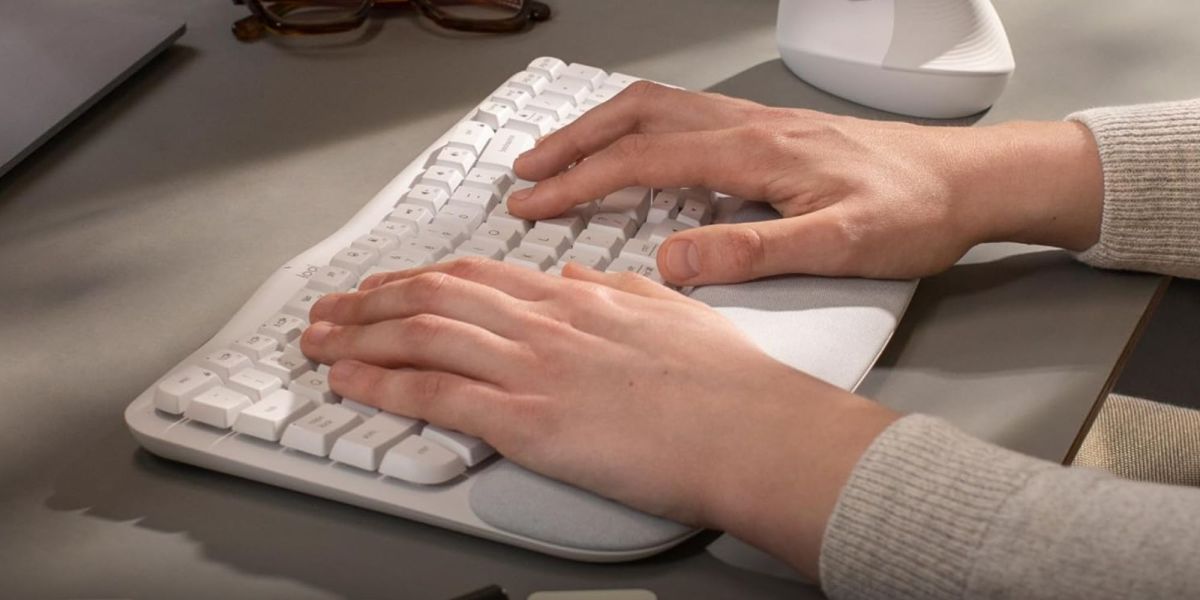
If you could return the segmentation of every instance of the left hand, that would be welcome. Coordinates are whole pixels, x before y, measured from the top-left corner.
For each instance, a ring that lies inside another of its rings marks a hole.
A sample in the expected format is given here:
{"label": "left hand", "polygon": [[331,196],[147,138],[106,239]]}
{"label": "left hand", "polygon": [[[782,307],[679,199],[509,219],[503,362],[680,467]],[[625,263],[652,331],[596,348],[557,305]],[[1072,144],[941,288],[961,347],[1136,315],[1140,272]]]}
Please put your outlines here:
{"label": "left hand", "polygon": [[333,366],[329,376],[333,391],[345,397],[482,438],[515,463],[646,511],[689,524],[725,529],[788,560],[813,578],[824,524],[852,467],[873,438],[896,417],[893,412],[794,370],[767,356],[730,323],[710,308],[635,274],[605,274],[569,264],[562,279],[493,261],[465,259],[411,271],[375,276],[354,293],[327,296],[315,305],[301,346],[308,357]]}

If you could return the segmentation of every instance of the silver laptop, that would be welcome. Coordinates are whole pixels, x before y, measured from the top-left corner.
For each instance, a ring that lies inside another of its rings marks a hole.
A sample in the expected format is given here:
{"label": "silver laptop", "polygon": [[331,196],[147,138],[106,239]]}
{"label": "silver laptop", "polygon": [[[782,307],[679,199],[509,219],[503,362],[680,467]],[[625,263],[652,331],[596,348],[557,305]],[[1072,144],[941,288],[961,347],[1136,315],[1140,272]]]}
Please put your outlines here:
{"label": "silver laptop", "polygon": [[0,1],[0,177],[105,95],[173,43],[185,30],[184,24],[136,12],[119,2],[94,2],[55,0]]}

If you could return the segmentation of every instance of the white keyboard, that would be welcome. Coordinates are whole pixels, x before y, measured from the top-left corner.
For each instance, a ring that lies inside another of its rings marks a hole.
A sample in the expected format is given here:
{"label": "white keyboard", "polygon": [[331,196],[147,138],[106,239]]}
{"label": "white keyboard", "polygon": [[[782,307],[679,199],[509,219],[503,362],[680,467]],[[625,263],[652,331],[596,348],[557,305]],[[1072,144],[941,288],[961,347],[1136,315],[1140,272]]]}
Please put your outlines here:
{"label": "white keyboard", "polygon": [[[312,304],[324,294],[352,289],[371,273],[415,267],[463,256],[479,255],[553,273],[569,260],[612,271],[627,270],[661,281],[655,263],[659,243],[673,232],[717,221],[762,219],[778,216],[752,202],[734,215],[741,201],[700,190],[627,188],[555,218],[532,223],[509,214],[504,201],[513,191],[532,184],[515,178],[511,163],[539,137],[559,128],[628,87],[637,78],[550,58],[538,58],[503,84],[423,152],[341,228],[276,271],[216,335],[139,396],[128,406],[124,418],[141,446],[160,456],[554,555],[588,561],[631,560],[664,551],[695,533],[694,529],[653,517],[525,470],[499,456],[482,441],[456,432],[376,410],[332,394],[326,379],[328,367],[310,362],[297,347]],[[732,320],[767,352],[785,363],[851,390],[862,378],[889,338],[915,287],[915,283],[778,277],[735,286],[707,286],[690,292]]]}

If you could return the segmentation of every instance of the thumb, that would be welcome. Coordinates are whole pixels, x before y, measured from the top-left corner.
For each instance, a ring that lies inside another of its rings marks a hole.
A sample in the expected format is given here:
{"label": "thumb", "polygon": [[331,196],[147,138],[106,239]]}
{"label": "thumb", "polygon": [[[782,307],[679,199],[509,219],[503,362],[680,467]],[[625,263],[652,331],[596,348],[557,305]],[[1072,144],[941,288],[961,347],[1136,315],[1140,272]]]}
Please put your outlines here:
{"label": "thumb", "polygon": [[739,282],[778,274],[797,273],[820,275],[840,275],[845,268],[849,247],[845,231],[831,211],[826,210],[799,216],[749,223],[714,225],[678,232],[667,239],[658,254],[658,267],[666,280],[678,285],[692,285]]}

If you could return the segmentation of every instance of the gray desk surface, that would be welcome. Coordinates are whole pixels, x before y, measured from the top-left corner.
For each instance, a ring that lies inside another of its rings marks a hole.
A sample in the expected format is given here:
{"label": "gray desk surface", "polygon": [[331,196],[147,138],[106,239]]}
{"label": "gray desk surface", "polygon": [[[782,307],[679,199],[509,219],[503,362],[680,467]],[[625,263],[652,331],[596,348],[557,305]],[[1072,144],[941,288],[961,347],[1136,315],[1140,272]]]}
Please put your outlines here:
{"label": "gray desk surface", "polygon": [[[139,450],[122,425],[121,411],[133,397],[218,328],[271,271],[349,217],[415,154],[503,79],[537,55],[552,55],[697,88],[709,88],[775,103],[874,116],[795,81],[777,61],[773,41],[774,1],[679,0],[632,4],[613,0],[555,0],[556,18],[524,35],[483,39],[441,34],[410,16],[387,19],[362,43],[319,49],[296,40],[237,45],[227,28],[245,10],[219,2],[136,0],[128,4],[188,21],[188,32],[178,45],[0,181],[0,400],[0,580],[14,597],[366,597],[443,598],[495,581],[519,598],[538,588],[648,587],[664,598],[807,596],[812,589],[724,564],[705,551],[706,537],[648,561],[604,566],[571,563],[161,460]],[[895,407],[940,414],[989,439],[1050,459],[1062,460],[1156,291],[1160,278],[1093,271],[1060,253],[1030,247],[992,246],[977,250],[960,267],[923,283],[899,333],[861,391]],[[1058,118],[1078,107],[1189,97],[1200,4],[1150,3],[1133,12],[1117,1],[1035,3],[1007,0],[999,4],[1014,44],[1018,70],[1005,96],[983,123],[1019,118]]]}

